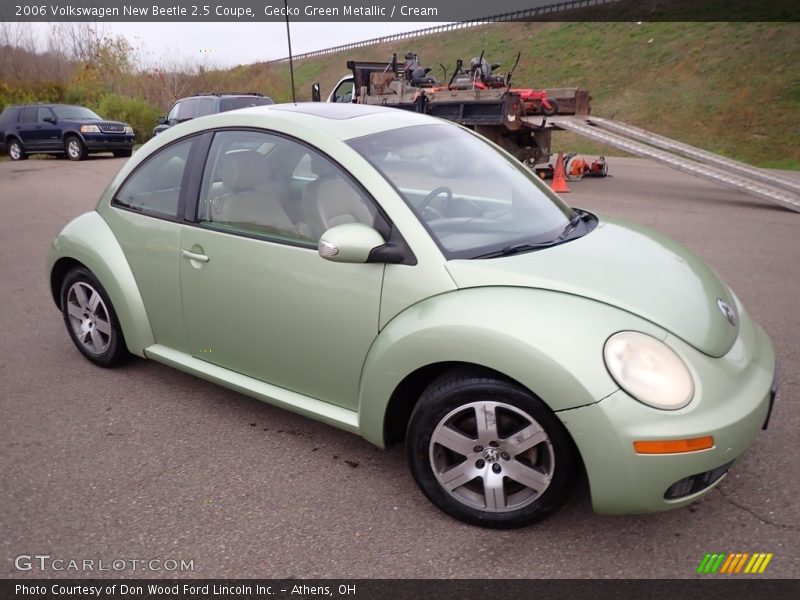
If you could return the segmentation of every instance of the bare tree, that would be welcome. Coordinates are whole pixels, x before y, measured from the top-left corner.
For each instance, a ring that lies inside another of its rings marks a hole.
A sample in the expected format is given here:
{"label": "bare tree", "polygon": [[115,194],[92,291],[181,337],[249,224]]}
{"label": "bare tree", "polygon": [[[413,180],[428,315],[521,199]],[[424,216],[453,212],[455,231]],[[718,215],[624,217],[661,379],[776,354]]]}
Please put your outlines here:
{"label": "bare tree", "polygon": [[0,22],[0,75],[3,79],[18,80],[23,78],[31,67],[31,61],[36,52],[37,41],[35,30],[25,23],[15,22]]}
{"label": "bare tree", "polygon": [[61,47],[63,53],[69,58],[75,61],[86,63],[93,61],[105,35],[105,29],[102,24],[86,22],[71,22],[54,24],[51,36]]}

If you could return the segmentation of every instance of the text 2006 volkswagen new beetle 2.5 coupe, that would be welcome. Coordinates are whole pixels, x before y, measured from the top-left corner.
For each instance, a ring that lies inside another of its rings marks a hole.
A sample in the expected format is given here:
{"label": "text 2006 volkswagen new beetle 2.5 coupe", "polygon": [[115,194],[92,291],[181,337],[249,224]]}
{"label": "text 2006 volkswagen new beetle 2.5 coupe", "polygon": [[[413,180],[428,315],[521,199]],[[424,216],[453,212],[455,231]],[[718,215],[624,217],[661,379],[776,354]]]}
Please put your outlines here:
{"label": "text 2006 volkswagen new beetle 2.5 coupe", "polygon": [[[774,396],[776,365],[772,345],[729,288],[694,254],[666,237],[636,225],[568,207],[517,160],[467,129],[429,117],[388,108],[329,104],[295,104],[252,108],[201,118],[176,126],[145,145],[115,177],[95,208],[68,224],[53,242],[48,267],[52,293],[74,344],[87,359],[101,366],[118,365],[129,353],[155,360],[232,389],[347,430],[381,446],[404,441],[412,474],[425,495],[444,512],[467,523],[498,528],[517,527],[539,521],[563,505],[585,469],[596,512],[633,513],[671,509],[697,500],[721,480],[767,423]],[[441,158],[445,152],[458,166],[442,177]]]}

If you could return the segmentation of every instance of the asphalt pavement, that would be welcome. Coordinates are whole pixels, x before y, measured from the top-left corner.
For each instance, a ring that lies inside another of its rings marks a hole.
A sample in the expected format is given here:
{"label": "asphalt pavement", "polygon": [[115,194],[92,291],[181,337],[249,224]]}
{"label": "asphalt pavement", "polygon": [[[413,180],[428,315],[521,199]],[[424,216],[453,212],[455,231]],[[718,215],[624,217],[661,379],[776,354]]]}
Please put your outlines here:
{"label": "asphalt pavement", "polygon": [[[556,516],[532,528],[501,532],[466,526],[440,513],[416,487],[406,467],[403,448],[381,450],[352,435],[284,411],[150,361],[136,360],[122,369],[106,370],[90,365],[72,345],[48,289],[44,260],[52,239],[69,219],[94,207],[98,196],[125,159],[95,157],[79,163],[55,159],[0,162],[0,342],[0,577],[160,576],[292,578],[540,578],[692,577],[706,552],[774,552],[765,577],[800,577],[800,253],[800,215],[736,192],[639,159],[609,159],[610,177],[571,183],[570,204],[643,222],[681,241],[709,262],[771,337],[782,365],[780,389],[769,429],[761,433],[746,457],[710,495],[690,507],[665,513],[630,516],[601,516],[593,513],[584,485]],[[62,569],[18,571],[14,559],[21,555],[49,555]],[[68,570],[69,560],[93,560],[94,571]],[[126,560],[123,570],[97,571],[117,560]],[[184,561],[192,570],[168,570]]]}

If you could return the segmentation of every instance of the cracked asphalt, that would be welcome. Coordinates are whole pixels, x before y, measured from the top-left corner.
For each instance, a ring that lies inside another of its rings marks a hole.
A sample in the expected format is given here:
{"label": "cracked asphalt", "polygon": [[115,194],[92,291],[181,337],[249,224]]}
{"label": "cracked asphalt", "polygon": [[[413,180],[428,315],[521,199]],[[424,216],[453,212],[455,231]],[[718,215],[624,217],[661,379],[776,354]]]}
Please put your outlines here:
{"label": "cracked asphalt", "polygon": [[[137,360],[120,370],[102,370],[82,359],[69,340],[48,289],[43,265],[51,239],[69,219],[89,209],[123,160],[96,157],[78,164],[63,160],[0,161],[0,299],[4,318],[0,336],[0,577],[157,576],[299,578],[340,577],[452,578],[691,577],[706,552],[774,552],[768,577],[800,577],[800,383],[800,215],[643,160],[610,158],[610,178],[571,184],[570,204],[646,223],[685,243],[712,265],[771,336],[782,366],[779,394],[769,429],[760,435],[746,457],[707,498],[688,508],[660,514],[612,517],[592,514],[585,484],[562,511],[537,527],[499,533],[463,525],[438,512],[417,490],[407,469],[402,448],[381,451],[355,436],[300,417],[149,361]],[[21,554],[45,554],[65,560],[192,560],[193,570],[178,572],[136,569],[106,572],[15,570],[14,558]]]}

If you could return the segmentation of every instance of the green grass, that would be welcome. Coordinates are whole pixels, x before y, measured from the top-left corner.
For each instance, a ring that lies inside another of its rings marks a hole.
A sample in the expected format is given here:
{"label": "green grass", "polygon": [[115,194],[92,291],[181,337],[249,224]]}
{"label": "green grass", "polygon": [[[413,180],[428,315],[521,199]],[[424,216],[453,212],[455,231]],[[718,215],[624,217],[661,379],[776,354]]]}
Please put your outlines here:
{"label": "green grass", "polygon": [[[324,96],[345,72],[347,59],[389,60],[393,51],[401,55],[412,49],[439,79],[443,63],[451,73],[457,57],[467,60],[483,51],[490,61],[502,63],[500,73],[511,66],[518,51],[523,53],[513,81],[521,87],[579,87],[592,91],[594,114],[624,121],[739,160],[766,167],[797,168],[800,164],[800,65],[796,50],[800,43],[800,23],[573,23],[511,23],[490,25],[392,43],[295,62],[295,75],[298,100],[309,100],[311,82],[320,81]],[[272,95],[279,100],[290,99],[288,63],[273,65],[281,85]],[[595,148],[582,140],[570,149]],[[561,146],[557,133],[554,146]]]}

